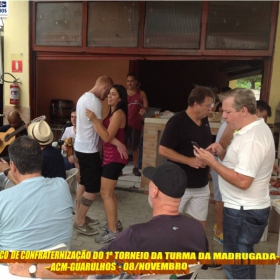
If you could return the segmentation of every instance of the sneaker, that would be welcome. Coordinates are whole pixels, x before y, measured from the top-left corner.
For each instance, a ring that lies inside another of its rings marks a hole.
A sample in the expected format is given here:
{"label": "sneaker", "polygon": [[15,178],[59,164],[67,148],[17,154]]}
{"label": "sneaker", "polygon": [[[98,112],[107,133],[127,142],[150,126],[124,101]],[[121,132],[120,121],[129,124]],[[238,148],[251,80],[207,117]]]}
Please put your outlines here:
{"label": "sneaker", "polygon": [[87,235],[95,235],[99,233],[98,230],[92,228],[86,223],[83,224],[85,225],[80,226],[76,224],[76,221],[73,226],[73,229],[80,233]]}
{"label": "sneaker", "polygon": [[213,240],[217,241],[218,243],[223,244],[223,233],[221,233],[218,235],[215,231],[214,235]]}
{"label": "sneaker", "polygon": [[[119,221],[116,223],[116,228],[118,232],[121,232],[123,229],[122,223]],[[107,223],[102,226],[100,226],[100,230],[105,231],[109,230],[108,229],[108,223]]]}
{"label": "sneaker", "polygon": [[217,228],[217,224],[216,223],[213,227],[213,232],[216,232]]}
{"label": "sneaker", "polygon": [[107,230],[100,236],[96,238],[95,237],[95,242],[98,243],[106,243],[111,241],[117,237],[118,233],[117,230],[115,233],[111,231],[109,229]]}
{"label": "sneaker", "polygon": [[136,176],[141,176],[141,174],[137,167],[134,167],[132,173]]}
{"label": "sneaker", "polygon": [[89,226],[90,224],[90,226],[99,224],[99,221],[94,219],[92,219],[88,216],[86,216],[85,221]]}

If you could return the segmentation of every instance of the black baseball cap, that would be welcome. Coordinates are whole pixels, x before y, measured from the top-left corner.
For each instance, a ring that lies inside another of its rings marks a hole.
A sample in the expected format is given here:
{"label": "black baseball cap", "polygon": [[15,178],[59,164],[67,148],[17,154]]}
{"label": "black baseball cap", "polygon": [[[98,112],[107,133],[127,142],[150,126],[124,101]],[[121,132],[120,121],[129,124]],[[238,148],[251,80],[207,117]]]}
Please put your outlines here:
{"label": "black baseball cap", "polygon": [[169,162],[164,163],[164,164],[157,167],[150,167],[152,166],[146,167],[143,171],[143,175],[152,181],[158,188],[161,192],[168,196],[175,198],[181,198],[186,190],[187,184],[187,177],[185,172],[176,164]]}

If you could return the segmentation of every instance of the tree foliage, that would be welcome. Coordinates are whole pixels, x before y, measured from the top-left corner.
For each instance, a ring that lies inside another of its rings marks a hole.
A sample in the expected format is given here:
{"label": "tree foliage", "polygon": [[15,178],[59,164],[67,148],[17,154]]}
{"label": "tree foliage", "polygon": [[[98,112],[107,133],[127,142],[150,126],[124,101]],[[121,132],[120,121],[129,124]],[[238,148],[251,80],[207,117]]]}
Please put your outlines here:
{"label": "tree foliage", "polygon": [[261,85],[262,77],[262,75],[255,75],[257,76],[253,76],[240,79],[237,80],[237,87],[243,88],[254,89],[260,89]]}

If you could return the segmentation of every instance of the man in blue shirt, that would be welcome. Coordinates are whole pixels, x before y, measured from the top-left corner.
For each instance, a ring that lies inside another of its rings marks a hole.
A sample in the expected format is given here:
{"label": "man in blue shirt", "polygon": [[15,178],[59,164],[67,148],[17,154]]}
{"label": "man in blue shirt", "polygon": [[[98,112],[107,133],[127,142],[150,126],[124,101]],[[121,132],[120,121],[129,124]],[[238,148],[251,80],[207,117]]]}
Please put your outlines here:
{"label": "man in blue shirt", "polygon": [[13,141],[9,147],[10,167],[10,172],[16,180],[19,183],[13,187],[0,192],[0,250],[40,250],[55,246],[60,243],[65,243],[70,249],[70,243],[72,235],[72,211],[73,207],[72,200],[68,185],[64,179],[60,178],[45,178],[41,175],[41,171],[43,160],[39,143],[27,136],[22,136]]}

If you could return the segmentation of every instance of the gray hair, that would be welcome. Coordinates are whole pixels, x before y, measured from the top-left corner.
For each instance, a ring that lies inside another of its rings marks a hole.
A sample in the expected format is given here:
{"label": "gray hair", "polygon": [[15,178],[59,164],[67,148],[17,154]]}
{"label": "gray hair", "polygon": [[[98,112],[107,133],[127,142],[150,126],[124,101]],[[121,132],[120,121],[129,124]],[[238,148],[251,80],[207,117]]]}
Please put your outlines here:
{"label": "gray hair", "polygon": [[8,149],[9,153],[10,161],[12,161],[18,170],[21,175],[31,174],[39,172],[41,173],[42,166],[43,162],[43,158],[40,147],[39,143],[35,140],[27,136],[21,136],[14,140],[11,144]]}
{"label": "gray hair", "polygon": [[234,101],[233,106],[238,112],[244,107],[246,107],[247,108],[249,113],[252,114],[256,114],[257,105],[256,104],[256,99],[254,94],[252,90],[248,89],[241,88],[237,88],[227,92],[219,94],[219,98],[221,102],[222,101],[230,97],[234,97]]}

